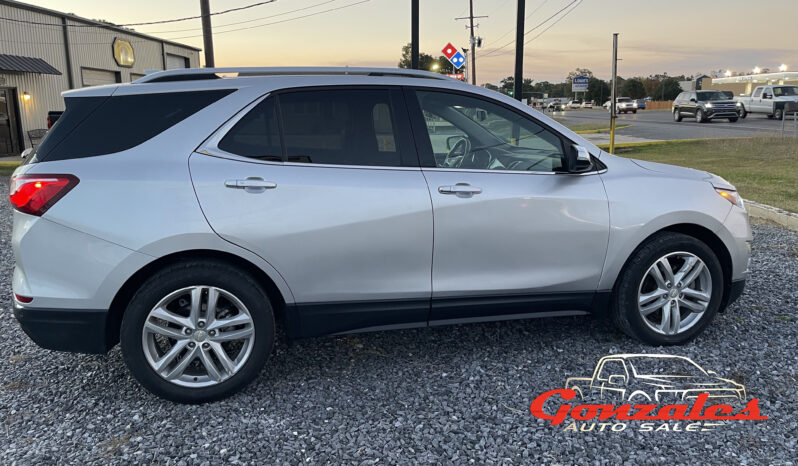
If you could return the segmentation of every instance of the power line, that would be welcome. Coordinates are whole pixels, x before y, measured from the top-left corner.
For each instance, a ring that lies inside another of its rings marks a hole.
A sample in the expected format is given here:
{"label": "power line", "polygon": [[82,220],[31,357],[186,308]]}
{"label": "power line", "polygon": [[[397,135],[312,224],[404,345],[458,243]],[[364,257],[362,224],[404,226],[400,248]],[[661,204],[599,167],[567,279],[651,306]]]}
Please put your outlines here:
{"label": "power line", "polygon": [[[249,23],[271,18],[285,15],[314,8],[340,0],[327,0],[313,5],[284,12],[248,20],[218,25],[214,25],[214,29],[224,27]],[[155,31],[146,31],[145,34],[155,34],[168,33],[185,32],[201,30],[201,28],[193,27],[195,28],[190,28],[177,30]]]}
{"label": "power line", "polygon": [[[524,32],[524,36],[541,27],[549,21],[570,7],[577,3],[583,0],[572,0],[571,2],[529,30]],[[516,41],[512,40],[507,43],[499,47],[484,53],[482,56],[485,57],[491,56],[495,54],[499,51],[514,43]]]}
{"label": "power line", "polygon": [[[529,19],[548,2],[548,0],[544,0],[538,7],[525,17],[525,19]],[[512,32],[516,29],[512,28],[511,28],[501,35],[493,40],[498,42],[500,40],[506,36],[511,32]]]}
{"label": "power line", "polygon": [[[0,19],[12,22],[35,25],[66,27],[102,27],[103,24],[108,26],[119,27],[125,27],[149,25],[170,23],[198,19],[202,18],[202,16],[193,16],[174,19],[136,23],[118,24],[97,22],[101,24],[74,24],[50,23],[26,20],[22,20],[14,18],[0,17]],[[259,6],[276,2],[278,0],[268,0],[244,6],[216,12],[210,13],[210,17],[248,9]]]}
{"label": "power line", "polygon": [[[267,26],[296,20],[314,16],[325,13],[340,10],[372,1],[370,0],[362,0],[357,2],[342,6],[308,14],[300,16],[258,25],[245,27],[223,31],[213,33],[216,35],[258,28]],[[168,38],[164,39],[171,41],[190,38],[202,37],[202,33],[198,35],[185,36]]]}

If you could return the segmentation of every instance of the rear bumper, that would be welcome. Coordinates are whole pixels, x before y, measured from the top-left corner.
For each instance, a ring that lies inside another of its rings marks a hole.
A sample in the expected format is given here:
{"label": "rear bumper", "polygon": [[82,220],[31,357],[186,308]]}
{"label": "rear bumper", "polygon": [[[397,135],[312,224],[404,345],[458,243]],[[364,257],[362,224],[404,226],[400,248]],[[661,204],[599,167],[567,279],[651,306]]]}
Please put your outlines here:
{"label": "rear bumper", "polygon": [[104,354],[110,349],[106,323],[108,314],[107,310],[49,309],[24,308],[15,305],[14,314],[24,332],[38,345],[43,348],[52,350],[82,353]]}

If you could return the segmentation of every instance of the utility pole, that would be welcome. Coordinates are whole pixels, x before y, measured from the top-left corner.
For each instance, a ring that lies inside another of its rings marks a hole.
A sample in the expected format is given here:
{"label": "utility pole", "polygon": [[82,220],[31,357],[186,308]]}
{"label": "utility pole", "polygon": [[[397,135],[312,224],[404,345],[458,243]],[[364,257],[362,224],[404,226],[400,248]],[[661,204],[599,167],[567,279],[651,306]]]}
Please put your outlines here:
{"label": "utility pole", "polygon": [[612,75],[610,109],[610,115],[611,119],[610,126],[610,143],[609,152],[614,154],[615,144],[616,116],[617,74],[617,61],[618,33],[613,33]]}
{"label": "utility pole", "polygon": [[515,62],[514,85],[514,97],[520,101],[523,101],[523,57],[524,35],[524,30],[525,0],[517,0],[517,15],[516,38],[516,53]]}
{"label": "utility pole", "polygon": [[474,28],[479,26],[478,23],[475,27],[474,20],[476,18],[486,18],[489,16],[474,16],[473,7],[473,0],[469,0],[469,17],[454,18],[457,20],[469,19],[470,25],[465,27],[470,29],[470,40],[469,38],[471,57],[471,70],[470,77],[472,85],[476,85],[476,69],[475,65],[476,53],[476,48],[481,46],[482,39],[474,36]]}
{"label": "utility pole", "polygon": [[200,0],[201,12],[201,18],[203,34],[203,43],[205,58],[205,67],[211,68],[215,67],[211,20],[209,0]]}
{"label": "utility pole", "polygon": [[419,69],[419,0],[411,0],[411,69]]}

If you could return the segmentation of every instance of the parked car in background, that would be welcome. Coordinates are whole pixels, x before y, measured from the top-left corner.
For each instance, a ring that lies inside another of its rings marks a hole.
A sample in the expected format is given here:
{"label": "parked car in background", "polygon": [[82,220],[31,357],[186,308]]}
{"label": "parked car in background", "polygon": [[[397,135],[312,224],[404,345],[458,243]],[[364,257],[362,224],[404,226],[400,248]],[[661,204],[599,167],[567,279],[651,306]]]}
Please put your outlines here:
{"label": "parked car in background", "polygon": [[731,122],[738,122],[738,115],[737,104],[734,100],[729,100],[724,93],[716,90],[708,90],[704,91],[686,91],[679,94],[675,100],[672,106],[673,119],[679,123],[685,117],[689,117],[694,118],[696,122],[703,123],[710,120],[717,119],[727,119]]}
{"label": "parked car in background", "polygon": [[567,106],[571,109],[577,109],[582,107],[582,100],[577,100],[579,99],[575,100],[572,100],[568,102]]}
{"label": "parked car in background", "polygon": [[642,99],[637,99],[636,101],[638,110],[639,109],[645,109],[646,107],[646,100]]}
{"label": "parked car in background", "polygon": [[581,105],[582,108],[591,109],[592,109],[595,104],[594,101],[584,101]]}
{"label": "parked car in background", "polygon": [[150,391],[173,401],[200,403],[229,396],[256,378],[272,352],[277,327],[289,339],[355,332],[534,317],[608,314],[622,331],[653,346],[683,344],[697,337],[744,289],[752,234],[742,199],[731,184],[704,171],[616,157],[515,99],[427,71],[351,68],[212,68],[160,71],[126,84],[78,89],[64,93],[66,111],[35,152],[11,174],[9,197],[13,209],[13,309],[22,329],[43,348],[103,354],[121,341],[121,355],[134,377]]}
{"label": "parked car in background", "polygon": [[546,110],[553,111],[560,111],[564,109],[564,107],[561,101],[556,99],[552,101],[546,106]]}
{"label": "parked car in background", "polygon": [[793,102],[798,103],[798,86],[790,85],[771,85],[767,86],[757,86],[751,95],[733,97],[738,105],[737,109],[740,117],[745,118],[748,113],[759,113],[764,114],[769,118],[782,119],[785,105],[789,102]]}
{"label": "parked car in background", "polygon": [[629,112],[636,113],[638,108],[637,101],[627,97],[618,97],[616,100],[616,112],[619,113],[624,113],[624,114]]}
{"label": "parked car in background", "polygon": [[48,111],[47,120],[47,129],[50,129],[58,120],[64,112],[62,111]]}

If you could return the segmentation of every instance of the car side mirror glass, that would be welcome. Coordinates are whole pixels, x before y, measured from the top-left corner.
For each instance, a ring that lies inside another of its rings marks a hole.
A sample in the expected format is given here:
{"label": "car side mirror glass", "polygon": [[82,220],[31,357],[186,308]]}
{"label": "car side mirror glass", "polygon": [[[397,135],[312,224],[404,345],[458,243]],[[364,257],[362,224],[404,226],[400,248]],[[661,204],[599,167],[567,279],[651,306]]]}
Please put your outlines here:
{"label": "car side mirror glass", "polygon": [[765,93],[765,94],[762,95],[762,98],[765,99],[769,99],[771,98],[770,94]]}
{"label": "car side mirror glass", "polygon": [[691,103],[695,103],[697,100],[695,98],[691,98],[690,101]]}
{"label": "car side mirror glass", "polygon": [[566,168],[569,173],[579,173],[587,171],[592,167],[592,160],[589,153],[585,147],[573,144],[566,155],[566,160],[567,164]]}
{"label": "car side mirror glass", "polygon": [[626,380],[625,376],[621,375],[611,375],[608,379],[608,384],[611,385],[623,385],[626,381]]}
{"label": "car side mirror glass", "polygon": [[33,149],[31,148],[27,148],[21,153],[21,157],[24,159],[26,158],[32,153]]}

